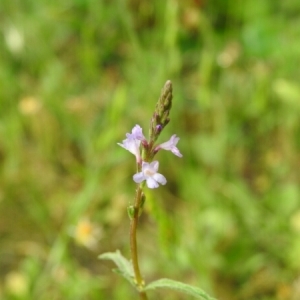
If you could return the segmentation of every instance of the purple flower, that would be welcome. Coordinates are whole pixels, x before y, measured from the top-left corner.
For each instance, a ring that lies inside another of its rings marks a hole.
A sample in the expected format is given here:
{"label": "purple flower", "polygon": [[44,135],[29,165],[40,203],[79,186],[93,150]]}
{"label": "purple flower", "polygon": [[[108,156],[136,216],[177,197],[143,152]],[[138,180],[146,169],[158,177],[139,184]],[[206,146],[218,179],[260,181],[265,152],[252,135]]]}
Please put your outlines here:
{"label": "purple flower", "polygon": [[132,128],[132,132],[131,134],[129,133],[126,134],[127,139],[134,139],[142,141],[147,139],[143,136],[142,129],[139,125],[135,125],[133,129]]}
{"label": "purple flower", "polygon": [[136,156],[136,160],[138,164],[139,163],[141,162],[140,149],[140,145],[141,141],[134,139],[126,139],[121,143],[116,143],[120,146],[129,151]]}
{"label": "purple flower", "polygon": [[155,149],[156,152],[160,150],[161,149],[168,150],[172,152],[174,154],[179,157],[182,157],[182,155],[179,150],[176,146],[179,140],[179,137],[176,137],[176,134],[175,134],[171,136],[170,140],[157,146]]}
{"label": "purple flower", "polygon": [[120,143],[116,143],[125,149],[129,151],[136,156],[136,159],[137,163],[141,163],[140,148],[141,141],[145,141],[146,140],[142,132],[142,128],[138,125],[135,125],[131,133],[126,133],[126,137],[128,138],[122,141],[124,142]]}
{"label": "purple flower", "polygon": [[142,164],[142,171],[138,173],[133,176],[133,180],[137,183],[140,183],[145,180],[148,187],[152,189],[154,188],[158,188],[160,184],[165,185],[167,181],[165,177],[161,174],[157,172],[159,167],[159,163],[158,161],[154,161],[150,163],[144,162]]}

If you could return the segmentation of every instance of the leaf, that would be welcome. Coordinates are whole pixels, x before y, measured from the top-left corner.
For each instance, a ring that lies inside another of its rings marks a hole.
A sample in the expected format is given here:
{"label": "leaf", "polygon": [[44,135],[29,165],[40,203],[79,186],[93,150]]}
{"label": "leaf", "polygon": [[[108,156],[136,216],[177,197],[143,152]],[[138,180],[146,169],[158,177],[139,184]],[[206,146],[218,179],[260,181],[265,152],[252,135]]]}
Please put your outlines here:
{"label": "leaf", "polygon": [[113,269],[113,271],[121,275],[126,279],[134,286],[136,286],[134,279],[134,273],[132,265],[132,263],[123,256],[119,250],[116,250],[116,252],[110,252],[104,253],[98,256],[99,259],[107,260],[111,260],[117,265],[118,269]]}
{"label": "leaf", "polygon": [[152,282],[145,287],[144,290],[147,290],[159,288],[167,288],[182,292],[188,295],[193,296],[199,299],[211,300],[215,300],[217,299],[211,297],[207,294],[201,289],[181,282],[169,279],[164,278]]}

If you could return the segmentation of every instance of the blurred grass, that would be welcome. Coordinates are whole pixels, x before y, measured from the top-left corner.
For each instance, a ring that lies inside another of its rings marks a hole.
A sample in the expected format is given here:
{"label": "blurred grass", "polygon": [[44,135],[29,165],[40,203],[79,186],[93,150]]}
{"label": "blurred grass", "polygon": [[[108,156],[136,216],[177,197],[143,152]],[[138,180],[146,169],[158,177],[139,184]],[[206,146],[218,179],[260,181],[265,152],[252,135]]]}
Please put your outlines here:
{"label": "blurred grass", "polygon": [[[240,1],[155,1],[150,2],[89,0],[40,2],[26,1],[3,1],[0,6],[0,167],[0,299],[133,299],[137,296],[129,285],[110,271],[112,265],[97,261],[98,253],[119,249],[129,257],[127,204],[133,199],[134,187],[131,177],[135,170],[133,157],[116,145],[135,124],[140,124],[145,132],[161,89],[167,79],[171,79],[174,86],[174,102],[170,122],[161,140],[166,140],[175,132],[180,138],[179,147],[184,157],[179,159],[167,153],[158,153],[161,171],[169,179],[166,186],[154,191],[148,191],[145,215],[141,219],[139,237],[142,269],[147,281],[163,277],[168,277],[201,287],[219,299],[242,300],[300,299],[300,225],[299,184],[300,150],[299,119],[300,113],[299,62],[300,58],[299,21],[300,6],[297,0],[280,2],[252,0]],[[151,299],[183,299],[182,295],[162,291],[149,294]]]}

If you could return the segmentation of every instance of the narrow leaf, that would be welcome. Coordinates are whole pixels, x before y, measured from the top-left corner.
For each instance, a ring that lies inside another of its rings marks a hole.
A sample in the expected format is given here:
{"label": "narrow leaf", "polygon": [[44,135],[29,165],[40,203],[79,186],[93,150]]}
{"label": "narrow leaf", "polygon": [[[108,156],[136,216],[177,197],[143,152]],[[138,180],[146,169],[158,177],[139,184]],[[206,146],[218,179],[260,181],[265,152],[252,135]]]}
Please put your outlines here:
{"label": "narrow leaf", "polygon": [[135,286],[134,277],[134,273],[132,265],[132,263],[123,256],[119,250],[115,251],[117,252],[109,252],[102,254],[97,257],[100,259],[107,260],[111,260],[117,265],[118,269],[114,269],[112,270],[121,275],[128,280],[131,284]]}
{"label": "narrow leaf", "polygon": [[147,290],[159,288],[168,288],[174,290],[179,291],[191,296],[194,296],[195,298],[209,300],[215,300],[217,299],[211,297],[201,289],[184,283],[169,279],[164,278],[152,282],[145,287],[144,290]]}

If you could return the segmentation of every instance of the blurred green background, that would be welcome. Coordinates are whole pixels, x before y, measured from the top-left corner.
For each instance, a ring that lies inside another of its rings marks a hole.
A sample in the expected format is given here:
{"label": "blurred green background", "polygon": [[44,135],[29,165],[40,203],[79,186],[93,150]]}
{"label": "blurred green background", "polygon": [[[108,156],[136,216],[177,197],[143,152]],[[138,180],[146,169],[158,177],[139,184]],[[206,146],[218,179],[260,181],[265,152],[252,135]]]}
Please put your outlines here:
{"label": "blurred green background", "polygon": [[[138,235],[142,271],[147,282],[164,276],[201,287],[219,300],[300,300],[300,121],[300,4],[298,0],[275,1],[271,0],[222,1],[194,0],[181,1],[95,0],[57,1],[13,0],[0,3],[0,267],[0,299],[121,299],[137,299],[137,295],[130,285],[111,271],[113,263],[96,259],[99,254],[118,249],[129,258],[127,205],[133,201],[135,186],[131,176],[135,173],[135,157],[115,144],[122,141],[135,124],[140,124],[147,134],[150,119],[164,83],[169,79],[173,81],[174,97],[170,123],[160,137],[160,142],[167,141],[172,133],[181,137],[178,146],[183,155],[181,159],[165,151],[159,152],[160,172],[167,177],[168,184],[155,190],[148,190],[145,212],[141,218]],[[149,292],[149,299],[191,299],[183,295],[164,290]]]}

